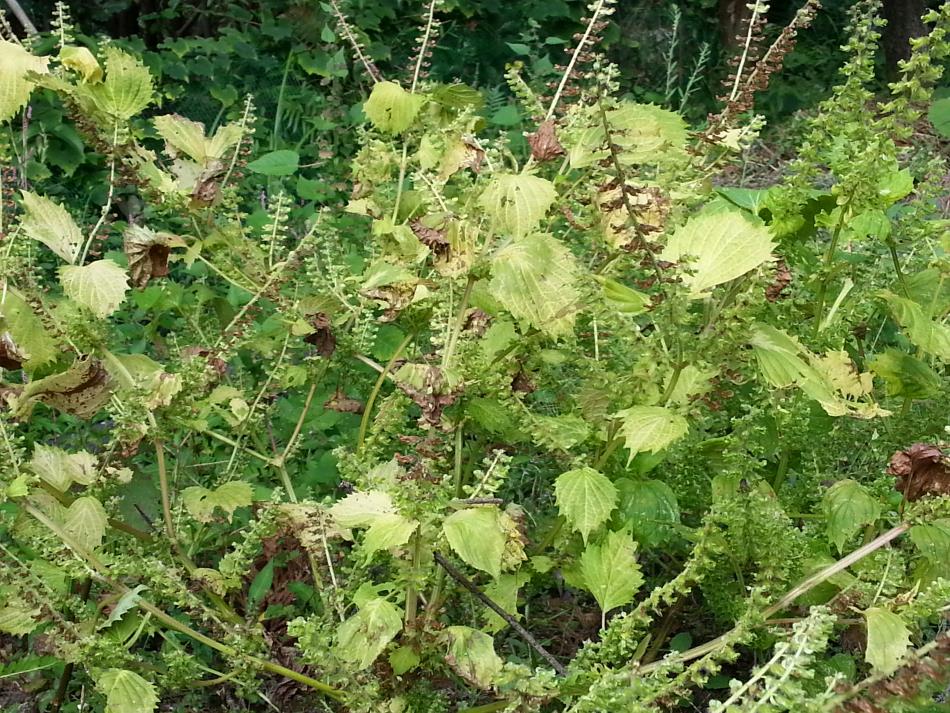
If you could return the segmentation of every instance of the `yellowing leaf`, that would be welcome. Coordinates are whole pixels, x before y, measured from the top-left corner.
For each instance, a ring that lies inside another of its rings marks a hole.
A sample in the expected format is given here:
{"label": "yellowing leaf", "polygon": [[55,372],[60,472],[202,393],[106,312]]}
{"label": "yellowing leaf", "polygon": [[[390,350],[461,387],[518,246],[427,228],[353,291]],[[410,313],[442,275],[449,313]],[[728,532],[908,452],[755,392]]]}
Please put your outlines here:
{"label": "yellowing leaf", "polygon": [[74,360],[66,371],[29,382],[17,398],[15,411],[18,418],[28,417],[35,402],[39,401],[59,410],[86,419],[96,414],[109,400],[112,389],[111,379],[99,360],[87,357]]}
{"label": "yellowing leaf", "polygon": [[97,461],[94,455],[85,451],[81,451],[77,453],[69,453],[57,447],[37,443],[34,448],[29,465],[33,473],[63,493],[74,483],[85,485],[92,484],[97,478]]}
{"label": "yellowing leaf", "polygon": [[826,492],[822,503],[827,522],[826,529],[829,540],[834,543],[839,552],[843,552],[845,543],[864,526],[874,522],[881,513],[880,504],[857,482],[849,478],[836,483]]}
{"label": "yellowing leaf", "polygon": [[643,578],[635,556],[636,545],[628,531],[609,532],[602,544],[589,544],[581,557],[580,566],[585,588],[594,596],[604,614],[615,608],[630,602],[643,582]]}
{"label": "yellowing leaf", "polygon": [[701,297],[713,287],[739,277],[772,258],[772,251],[775,246],[768,228],[745,211],[728,209],[707,209],[691,218],[673,234],[661,255],[661,259],[679,263],[686,255],[697,258],[688,264],[688,274],[683,275],[683,282],[688,286],[693,297]]}
{"label": "yellowing leaf", "polygon": [[160,136],[165,140],[169,155],[175,158],[177,153],[182,153],[200,164],[204,164],[208,156],[208,150],[204,124],[176,115],[162,115],[154,117],[153,123]]}
{"label": "yellowing leaf", "polygon": [[446,660],[459,675],[470,683],[481,689],[489,689],[493,680],[502,670],[503,662],[494,649],[493,638],[484,632],[465,626],[451,626],[446,629],[449,645]]}
{"label": "yellowing leaf", "polygon": [[4,122],[13,117],[16,112],[27,103],[35,83],[27,77],[28,73],[48,74],[48,58],[34,56],[21,45],[0,39],[0,122]]}
{"label": "yellowing leaf", "polygon": [[363,546],[366,557],[368,561],[376,551],[392,549],[406,544],[411,536],[418,526],[418,521],[410,520],[398,514],[389,514],[378,517],[367,529],[363,542]]}
{"label": "yellowing leaf", "polygon": [[44,197],[28,191],[22,191],[25,213],[21,221],[21,227],[28,236],[44,244],[65,261],[71,263],[75,262],[83,242],[83,236],[79,228],[71,216],[63,207]]}
{"label": "yellowing leaf", "polygon": [[124,269],[111,260],[99,260],[82,266],[68,265],[59,269],[60,282],[67,297],[89,310],[98,317],[103,318],[107,317],[117,310],[124,300],[129,287],[127,274]]}
{"label": "yellowing leaf", "polygon": [[906,331],[909,338],[920,349],[945,361],[950,361],[950,326],[933,320],[924,311],[922,307],[915,302],[885,290],[879,294],[887,301],[896,320]]}
{"label": "yellowing leaf", "polygon": [[590,533],[606,522],[617,502],[617,490],[613,483],[604,475],[589,467],[585,467],[566,472],[559,476],[555,482],[555,496],[560,513],[574,530],[580,532],[585,543]]}
{"label": "yellowing leaf", "polygon": [[64,530],[68,533],[81,545],[87,549],[91,550],[100,546],[108,524],[108,519],[105,511],[99,500],[90,496],[85,496],[76,499],[66,510],[63,525]]}
{"label": "yellowing leaf", "polygon": [[10,601],[5,605],[0,607],[0,631],[15,636],[23,636],[32,632],[40,624],[41,609],[32,607],[24,602],[20,601]]}
{"label": "yellowing leaf", "polygon": [[382,598],[375,598],[364,603],[359,612],[342,623],[338,629],[335,650],[338,656],[345,661],[353,663],[360,669],[368,668],[402,629],[402,617],[399,610],[394,605]]}
{"label": "yellowing leaf", "polygon": [[528,174],[520,174],[499,174],[495,175],[480,197],[479,204],[492,220],[493,228],[498,232],[516,237],[522,237],[535,230],[558,195],[551,181]]}
{"label": "yellowing leaf", "polygon": [[614,417],[622,419],[621,432],[625,438],[625,445],[629,450],[631,459],[638,453],[647,451],[656,452],[664,449],[687,433],[689,426],[685,418],[663,407],[653,406],[637,406],[616,413]]}
{"label": "yellowing leaf", "polygon": [[128,260],[133,286],[140,288],[145,287],[151,279],[168,275],[168,259],[172,248],[183,248],[187,246],[182,238],[165,232],[156,232],[144,226],[130,225],[124,233],[123,248]]}
{"label": "yellowing leaf", "polygon": [[512,242],[497,252],[492,262],[492,276],[489,286],[490,293],[516,318],[551,336],[560,336],[570,333],[573,327],[579,296],[574,286],[575,274],[574,260],[569,250],[552,237],[544,234],[533,234]]}
{"label": "yellowing leaf", "polygon": [[106,704],[105,713],[150,713],[155,710],[159,700],[155,687],[149,682],[134,672],[121,669],[111,668],[100,673],[96,679],[96,688],[106,696]]}
{"label": "yellowing leaf", "polygon": [[102,79],[103,73],[98,61],[88,48],[79,46],[62,46],[58,58],[62,65],[78,73],[82,78],[83,82],[97,82]]}
{"label": "yellowing leaf", "polygon": [[495,577],[499,576],[505,548],[505,540],[497,509],[485,507],[474,507],[457,511],[446,518],[443,524],[443,532],[451,547],[461,559],[474,568],[484,571]]}
{"label": "yellowing leaf", "polygon": [[363,109],[364,113],[377,129],[392,134],[400,134],[411,126],[422,104],[423,98],[409,93],[396,83],[385,81],[375,84],[369,98],[364,104]]}
{"label": "yellowing leaf", "polygon": [[102,84],[89,85],[90,95],[97,108],[118,120],[129,120],[151,103],[153,96],[152,78],[149,71],[141,61],[129,54],[113,46],[107,46],[104,51],[105,55],[106,75]]}
{"label": "yellowing leaf", "polygon": [[897,669],[910,648],[910,632],[900,617],[886,609],[874,606],[865,611],[867,627],[867,643],[865,659],[871,665],[874,672],[878,674],[889,675]]}
{"label": "yellowing leaf", "polygon": [[59,354],[59,349],[42,322],[34,313],[25,300],[9,286],[0,296],[0,339],[5,331],[8,334],[19,354],[22,367],[29,372],[54,360]]}
{"label": "yellowing leaf", "polygon": [[369,527],[381,518],[396,514],[396,508],[390,496],[382,491],[375,490],[373,491],[359,491],[351,493],[331,507],[329,512],[339,526],[344,528]]}
{"label": "yellowing leaf", "polygon": [[182,491],[182,499],[186,509],[197,520],[204,523],[211,522],[213,513],[216,508],[220,508],[226,515],[228,522],[230,522],[234,512],[237,508],[250,506],[253,501],[253,490],[249,484],[241,481],[230,481],[212,490],[199,486],[193,486],[186,488]]}

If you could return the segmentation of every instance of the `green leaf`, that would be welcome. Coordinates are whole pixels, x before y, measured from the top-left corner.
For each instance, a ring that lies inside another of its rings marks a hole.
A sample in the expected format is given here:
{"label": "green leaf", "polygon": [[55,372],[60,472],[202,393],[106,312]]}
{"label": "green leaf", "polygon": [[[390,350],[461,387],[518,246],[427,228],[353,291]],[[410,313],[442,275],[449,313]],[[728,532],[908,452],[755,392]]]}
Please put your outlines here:
{"label": "green leaf", "polygon": [[839,552],[843,552],[845,543],[864,526],[874,522],[880,515],[880,504],[868,494],[863,486],[850,478],[836,483],[826,491],[822,504],[826,519],[826,530],[829,540],[836,545]]}
{"label": "green leaf", "polygon": [[98,464],[95,456],[85,451],[81,451],[77,453],[69,453],[57,447],[36,443],[34,448],[29,466],[33,473],[54,487],[61,492],[65,492],[74,483],[89,485],[96,481]]}
{"label": "green leaf", "polygon": [[884,608],[874,607],[865,612],[867,627],[867,643],[865,658],[876,674],[889,675],[897,669],[904,658],[910,646],[910,632],[900,617]]}
{"label": "green leaf", "polygon": [[396,508],[390,496],[382,491],[375,490],[371,491],[359,491],[351,493],[336,503],[330,508],[329,513],[341,528],[369,527],[380,519],[396,514]]}
{"label": "green leaf", "polygon": [[369,98],[363,105],[363,112],[376,128],[386,133],[399,134],[408,129],[412,124],[422,105],[422,98],[417,95],[411,94],[393,82],[384,81],[375,84]]}
{"label": "green leaf", "polygon": [[411,646],[401,646],[391,653],[388,659],[395,675],[400,676],[413,669],[419,664],[421,659],[416,651]]}
{"label": "green leaf", "polygon": [[60,50],[58,59],[62,65],[78,73],[82,78],[83,82],[97,82],[102,79],[103,73],[98,61],[88,48],[80,46],[71,46],[65,45]]}
{"label": "green leaf", "polygon": [[106,706],[105,713],[150,713],[155,710],[159,700],[155,687],[149,682],[134,672],[113,668],[102,671],[96,678],[96,687],[106,698]]}
{"label": "green leaf", "polygon": [[208,158],[208,150],[204,124],[186,118],[179,115],[161,115],[153,118],[154,125],[159,134],[165,141],[167,146],[174,152],[181,153],[203,165]]}
{"label": "green leaf", "polygon": [[66,510],[63,525],[64,530],[74,538],[77,542],[88,550],[92,550],[100,546],[108,524],[108,517],[100,501],[94,497],[85,496],[76,499]]}
{"label": "green leaf", "polygon": [[449,544],[459,557],[468,564],[497,578],[500,574],[502,558],[505,548],[505,540],[497,509],[488,507],[474,507],[456,511],[443,521],[443,532]]}
{"label": "green leaf", "polygon": [[273,583],[275,564],[275,559],[270,559],[267,563],[255,576],[248,589],[246,611],[256,611],[260,603],[270,590]]}
{"label": "green leaf", "polygon": [[22,636],[31,633],[39,624],[42,611],[38,608],[34,608],[21,601],[14,601],[0,607],[0,631],[15,636]]}
{"label": "green leaf", "polygon": [[247,168],[256,173],[271,176],[279,176],[290,175],[297,171],[299,163],[299,155],[296,151],[285,149],[281,149],[266,154],[248,164]]}
{"label": "green leaf", "polygon": [[[622,101],[619,107],[606,112],[607,122],[610,128],[611,142],[618,151],[620,161],[623,165],[652,164],[661,163],[681,155],[687,139],[687,126],[682,117],[676,113],[657,106]],[[573,168],[581,168],[592,165],[608,157],[603,123],[598,111],[591,118],[591,125],[580,134],[575,145],[570,148],[569,155],[570,163]]]}
{"label": "green leaf", "polygon": [[635,539],[646,548],[656,546],[668,540],[675,533],[674,526],[680,522],[680,513],[675,495],[670,486],[660,480],[632,480],[624,478],[618,480],[616,484],[619,494],[619,515],[625,525],[630,528]]}
{"label": "green leaf", "polygon": [[598,279],[603,289],[603,296],[607,306],[621,313],[633,316],[644,313],[649,309],[651,301],[648,295],[628,287],[612,279],[600,277]]}
{"label": "green leaf", "polygon": [[106,620],[97,625],[97,630],[102,630],[121,620],[123,616],[137,606],[141,598],[141,593],[148,588],[144,585],[137,585],[135,588],[128,591],[123,594],[110,612]]}
{"label": "green leaf", "polygon": [[691,218],[673,234],[660,256],[665,261],[680,262],[686,255],[697,258],[688,264],[688,274],[683,274],[682,280],[690,289],[691,297],[702,297],[713,287],[739,277],[770,260],[775,246],[769,229],[758,219],[741,210],[718,208],[705,210]]}
{"label": "green leaf", "polygon": [[20,295],[8,284],[6,289],[0,296],[0,339],[6,329],[18,353],[23,357],[22,368],[30,372],[53,361],[60,353],[57,345],[42,322],[34,313],[32,309]]}
{"label": "green leaf", "polygon": [[688,433],[689,425],[685,418],[663,407],[653,406],[637,406],[616,413],[613,417],[622,419],[620,432],[624,437],[630,460],[638,453],[647,451],[656,452],[664,449]]}
{"label": "green leaf", "polygon": [[419,525],[418,521],[408,519],[398,514],[386,514],[375,519],[370,525],[363,540],[363,548],[368,562],[374,553],[380,550],[388,550],[406,544],[413,533]]}
{"label": "green leaf", "polygon": [[503,660],[495,653],[493,638],[484,632],[464,626],[451,626],[446,629],[449,644],[446,659],[449,664],[460,676],[473,685],[482,689],[489,689],[493,681],[503,668]]}
{"label": "green leaf", "polygon": [[552,450],[559,450],[568,451],[588,438],[591,431],[589,424],[581,417],[570,414],[555,416],[547,416],[531,415],[531,433],[536,443]]}
{"label": "green leaf", "polygon": [[129,287],[128,276],[125,270],[112,260],[100,260],[81,266],[69,265],[59,268],[60,281],[65,295],[100,318],[107,317],[117,310],[124,300]]}
{"label": "green leaf", "polygon": [[935,520],[931,523],[914,525],[909,531],[909,536],[919,550],[922,556],[929,560],[935,566],[945,568],[950,567],[950,520]]}
{"label": "green leaf", "polygon": [[25,213],[21,220],[21,227],[28,236],[44,244],[69,264],[75,262],[83,242],[83,235],[72,217],[63,207],[44,197],[28,191],[23,191],[22,196]]}
{"label": "green leaf", "polygon": [[604,614],[631,601],[643,582],[640,568],[635,556],[636,545],[629,532],[625,531],[609,532],[602,544],[589,544],[580,559],[580,567],[585,587],[591,592]]}
{"label": "green leaf", "polygon": [[355,664],[360,669],[368,668],[402,629],[402,617],[400,612],[393,604],[382,598],[374,598],[364,603],[359,612],[342,623],[337,631],[336,653],[342,660]]}
{"label": "green leaf", "polygon": [[152,78],[149,71],[139,59],[113,46],[109,45],[104,48],[106,71],[105,80],[99,84],[89,85],[90,93],[95,104],[100,110],[119,120],[127,120],[138,114],[151,103],[153,96]]}
{"label": "green leaf", "polygon": [[557,193],[551,181],[529,174],[496,174],[479,198],[479,205],[492,220],[493,228],[498,232],[518,238],[523,237],[537,229],[540,222],[557,197]]}
{"label": "green leaf", "polygon": [[[519,589],[530,580],[530,575],[524,571],[510,574],[503,574],[491,581],[484,591],[487,597],[497,604],[505,611],[516,619],[518,618],[517,605]],[[502,630],[508,626],[508,622],[486,606],[483,610],[486,617],[486,624],[484,629],[492,633]]]}
{"label": "green leaf", "polygon": [[12,117],[26,104],[35,85],[34,81],[26,76],[31,72],[44,75],[48,73],[48,57],[35,57],[21,45],[0,39],[0,122],[5,122]]}
{"label": "green leaf", "polygon": [[606,522],[617,502],[617,489],[607,477],[590,467],[585,467],[563,473],[555,480],[555,495],[560,514],[564,517],[573,530],[580,532],[585,543],[590,533]]}
{"label": "green leaf", "polygon": [[902,396],[913,399],[925,399],[934,397],[940,394],[942,389],[942,379],[929,365],[913,356],[895,349],[888,349],[870,360],[868,365],[871,371],[885,382],[887,394],[891,396]]}
{"label": "green leaf", "polygon": [[576,270],[573,257],[568,249],[552,237],[544,234],[534,234],[511,242],[496,253],[492,262],[492,277],[488,287],[490,293],[511,315],[550,336],[561,336],[572,332],[579,295],[574,285]]}
{"label": "green leaf", "polygon": [[906,331],[909,338],[920,349],[945,361],[950,361],[950,326],[935,321],[928,316],[920,305],[908,299],[885,290],[879,293],[881,297],[887,301],[895,319]]}
{"label": "green leaf", "polygon": [[943,97],[933,102],[928,113],[928,117],[938,134],[945,138],[950,139],[950,97]]}
{"label": "green leaf", "polygon": [[248,483],[241,481],[230,481],[212,490],[199,486],[193,486],[186,488],[182,491],[182,500],[186,509],[197,521],[205,523],[211,522],[213,513],[216,508],[220,508],[226,515],[228,522],[230,522],[234,512],[237,508],[250,506],[253,501],[253,489]]}

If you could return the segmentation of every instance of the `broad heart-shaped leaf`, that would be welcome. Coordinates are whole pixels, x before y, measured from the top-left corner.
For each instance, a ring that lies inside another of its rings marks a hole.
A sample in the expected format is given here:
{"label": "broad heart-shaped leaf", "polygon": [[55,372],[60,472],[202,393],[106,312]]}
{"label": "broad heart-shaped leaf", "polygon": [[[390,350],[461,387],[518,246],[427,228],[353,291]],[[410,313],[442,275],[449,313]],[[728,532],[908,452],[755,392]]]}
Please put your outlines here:
{"label": "broad heart-shaped leaf", "polygon": [[48,57],[35,57],[21,45],[0,39],[0,122],[4,122],[11,118],[20,108],[26,104],[34,87],[34,82],[26,76],[30,71],[39,74],[48,74]]}
{"label": "broad heart-shaped leaf", "polygon": [[295,151],[286,149],[282,149],[267,153],[247,165],[248,169],[256,173],[268,176],[283,176],[292,174],[297,170],[299,163],[299,154]]}
{"label": "broad heart-shaped leaf", "polygon": [[908,299],[885,290],[880,292],[880,296],[888,302],[895,319],[906,331],[911,342],[925,352],[935,356],[944,361],[950,361],[950,326],[935,321],[928,316],[920,305]]}
{"label": "broad heart-shaped leaf", "polygon": [[581,556],[580,567],[585,587],[594,596],[604,614],[615,608],[630,602],[643,582],[643,578],[635,556],[636,544],[629,532],[623,530],[618,532],[609,532],[603,542],[599,544],[590,543]]}
{"label": "broad heart-shaped leaf", "polygon": [[870,360],[869,367],[873,373],[885,382],[887,394],[891,396],[903,396],[913,399],[925,399],[937,396],[942,391],[942,379],[930,366],[923,361],[911,355],[896,349],[887,349]]}
{"label": "broad heart-shaped leaf", "polygon": [[850,478],[836,483],[825,494],[823,500],[823,508],[827,522],[826,529],[829,540],[835,544],[839,552],[843,552],[845,543],[862,527],[875,521],[880,514],[880,504],[867,493],[863,486]]}
{"label": "broad heart-shaped leaf", "polygon": [[97,108],[117,120],[127,120],[138,114],[152,101],[153,95],[152,78],[148,70],[142,62],[133,56],[111,45],[104,48],[106,71],[105,80],[99,84],[88,85],[90,95]]}
{"label": "broad heart-shaped leaf", "polygon": [[419,525],[418,521],[408,519],[398,514],[388,514],[376,518],[366,531],[363,541],[364,552],[368,562],[376,551],[390,549],[406,544],[413,533]]}
{"label": "broad heart-shaped leaf", "polygon": [[939,135],[950,140],[950,96],[935,100],[932,104],[928,113],[928,117]]}
{"label": "broad heart-shaped leaf", "polygon": [[[607,111],[606,116],[611,134],[611,143],[619,149],[619,160],[626,165],[661,163],[671,157],[681,153],[687,139],[687,126],[680,115],[660,107],[630,102],[621,102],[618,108]],[[592,165],[608,156],[602,116],[595,110],[589,120],[589,127],[580,134],[576,144],[570,148],[569,158],[572,168],[580,168]]]}
{"label": "broad heart-shaped leaf", "polygon": [[615,482],[619,493],[618,515],[622,523],[631,529],[632,535],[644,548],[658,545],[669,539],[674,533],[673,527],[680,522],[680,513],[675,495],[670,486],[660,480],[633,480],[623,478]]}
{"label": "broad heart-shaped leaf", "polygon": [[74,482],[84,485],[92,484],[97,479],[97,461],[95,456],[85,451],[81,451],[77,453],[69,453],[57,447],[36,443],[34,448],[29,465],[33,473],[60,491],[65,492]]}
{"label": "broad heart-shaped leaf", "polygon": [[336,503],[330,508],[329,513],[340,527],[347,528],[369,527],[381,518],[396,514],[396,508],[391,498],[387,493],[377,490],[370,491],[358,491],[350,494]]}
{"label": "broad heart-shaped leaf", "polygon": [[153,122],[159,134],[166,142],[166,147],[174,159],[174,153],[182,153],[201,165],[206,165],[209,161],[222,159],[227,151],[235,146],[241,138],[243,132],[237,124],[227,124],[218,128],[213,138],[206,138],[204,124],[186,118],[179,115],[162,115],[154,118]]}
{"label": "broad heart-shaped leaf", "polygon": [[492,263],[492,277],[489,284],[489,291],[513,317],[551,336],[560,336],[571,333],[580,296],[574,286],[575,276],[575,264],[571,252],[551,236],[544,234],[533,234],[513,241],[495,253]]}
{"label": "broad heart-shaped leaf", "polygon": [[443,532],[449,544],[458,556],[468,564],[497,578],[500,573],[502,559],[505,548],[505,539],[498,511],[490,507],[474,507],[457,511],[443,521]]}
{"label": "broad heart-shaped leaf", "polygon": [[96,678],[96,687],[106,698],[106,706],[105,713],[150,713],[155,710],[159,700],[155,687],[149,682],[134,672],[115,668],[103,670]]}
{"label": "broad heart-shaped leaf", "polygon": [[496,174],[479,198],[479,205],[492,220],[493,227],[498,232],[518,238],[535,231],[558,195],[551,181],[529,174],[519,174]]}
{"label": "broad heart-shaped leaf", "polygon": [[589,534],[606,522],[617,502],[617,489],[607,477],[589,466],[563,473],[555,480],[555,496],[560,513],[574,530],[580,532],[585,543]]}
{"label": "broad heart-shaped leaf", "polygon": [[689,426],[685,418],[664,407],[652,406],[636,406],[616,413],[614,417],[622,419],[621,432],[625,439],[625,444],[629,451],[630,460],[638,453],[647,451],[654,452],[662,450],[683,436],[688,432]]}
{"label": "broad heart-shaped leaf", "polygon": [[77,224],[71,216],[63,207],[44,197],[28,191],[23,191],[22,196],[25,213],[21,221],[21,227],[28,236],[44,244],[65,261],[71,264],[75,261],[83,242],[83,236]]}
{"label": "broad heart-shaped leaf", "polygon": [[393,134],[400,134],[411,126],[422,105],[423,99],[417,95],[411,94],[394,82],[383,81],[375,84],[369,98],[363,105],[363,112],[373,125],[381,131]]}
{"label": "broad heart-shaped leaf", "polygon": [[0,296],[0,339],[4,332],[8,333],[20,357],[22,368],[29,372],[54,360],[60,354],[57,345],[42,322],[23,298],[8,285],[6,290]]}
{"label": "broad heart-shaped leaf", "polygon": [[705,210],[692,217],[672,235],[661,255],[662,260],[678,262],[686,256],[694,256],[696,260],[688,264],[689,274],[683,274],[683,282],[688,286],[693,297],[701,297],[714,286],[730,281],[752,270],[772,258],[772,251],[775,246],[770,231],[762,222],[745,211],[730,208],[719,207]]}
{"label": "broad heart-shaped leaf", "polygon": [[356,664],[360,670],[370,666],[385,648],[395,637],[402,628],[402,617],[398,608],[384,598],[374,598],[364,603],[358,613],[343,622],[338,629],[335,649],[338,656],[345,661]]}
{"label": "broad heart-shaped leaf", "polygon": [[125,270],[113,261],[104,259],[81,266],[69,265],[61,267],[59,271],[60,280],[64,293],[75,302],[88,309],[99,318],[107,317],[117,310],[122,303],[129,288],[128,277]]}
{"label": "broad heart-shaped leaf", "polygon": [[4,605],[0,607],[0,631],[15,636],[21,636],[31,633],[39,624],[39,618],[41,614],[41,609],[32,607],[21,601],[9,601]]}
{"label": "broad heart-shaped leaf", "polygon": [[253,501],[253,489],[248,483],[241,481],[230,481],[212,490],[199,486],[193,486],[186,488],[182,491],[182,499],[186,509],[197,520],[204,523],[211,522],[214,509],[219,508],[224,511],[229,523],[234,512],[237,508],[250,506]]}
{"label": "broad heart-shaped leaf", "polygon": [[484,632],[465,626],[452,626],[445,629],[449,644],[446,659],[450,666],[464,679],[478,688],[488,689],[497,675],[502,671],[503,660],[496,654],[492,637]]}
{"label": "broad heart-shaped leaf", "polygon": [[886,609],[874,606],[865,611],[867,627],[867,643],[865,659],[872,667],[875,674],[889,675],[897,669],[910,647],[910,632],[900,617]]}
{"label": "broad heart-shaped leaf", "polygon": [[99,500],[90,496],[85,496],[76,499],[66,510],[63,524],[64,530],[68,533],[81,545],[87,549],[92,550],[98,547],[101,543],[107,527],[108,519],[105,511]]}

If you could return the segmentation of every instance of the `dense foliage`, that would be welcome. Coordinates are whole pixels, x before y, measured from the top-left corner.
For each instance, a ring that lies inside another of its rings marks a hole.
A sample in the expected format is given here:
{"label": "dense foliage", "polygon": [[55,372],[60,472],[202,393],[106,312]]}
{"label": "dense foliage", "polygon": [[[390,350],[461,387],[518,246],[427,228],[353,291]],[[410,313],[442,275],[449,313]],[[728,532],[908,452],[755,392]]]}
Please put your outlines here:
{"label": "dense foliage", "polygon": [[[482,92],[438,70],[441,4],[423,6],[414,51],[390,64],[367,46],[366,7],[327,6],[322,48],[289,49],[283,65],[261,60],[266,42],[287,39],[285,24],[256,24],[257,47],[236,32],[170,41],[160,50],[81,36],[61,3],[48,35],[0,38],[0,557],[0,706],[51,711],[253,710],[442,711],[936,711],[950,662],[950,459],[946,452],[950,349],[950,231],[947,158],[950,106],[941,83],[950,52],[950,2],[932,11],[897,80],[878,92],[879,2],[862,0],[851,7],[837,86],[781,139],[795,141],[794,160],[753,177],[765,122],[754,105],[820,11],[810,0],[781,27],[769,26],[765,3],[754,4],[714,114],[697,121],[691,106],[709,64],[702,49],[684,66],[675,44],[664,53],[666,74],[647,103],[603,52],[615,7],[595,0],[561,60],[551,61],[536,27],[511,49],[529,59],[497,71],[505,86]],[[177,74],[167,53],[179,53],[185,76],[206,58],[208,77],[231,73],[235,83],[201,85]],[[278,94],[268,113],[237,84],[244,78]],[[299,69],[324,78],[318,88],[288,80]]]}

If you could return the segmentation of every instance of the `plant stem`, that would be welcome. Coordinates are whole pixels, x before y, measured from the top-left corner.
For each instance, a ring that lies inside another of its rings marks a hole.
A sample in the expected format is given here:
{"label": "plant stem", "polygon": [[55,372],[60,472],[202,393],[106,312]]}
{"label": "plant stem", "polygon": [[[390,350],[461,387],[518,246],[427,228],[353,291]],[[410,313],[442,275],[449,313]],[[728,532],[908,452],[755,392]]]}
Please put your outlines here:
{"label": "plant stem", "polygon": [[824,258],[822,268],[822,275],[816,302],[814,335],[817,336],[820,329],[831,269],[841,232],[844,226],[845,218],[849,212],[853,194],[841,208],[841,214],[833,232],[832,237]]}
{"label": "plant stem", "polygon": [[356,448],[357,453],[362,447],[366,436],[373,407],[385,380],[395,364],[402,355],[404,351],[415,337],[415,333],[410,331],[404,338],[397,347],[392,356],[380,373],[366,402],[359,429]]}

